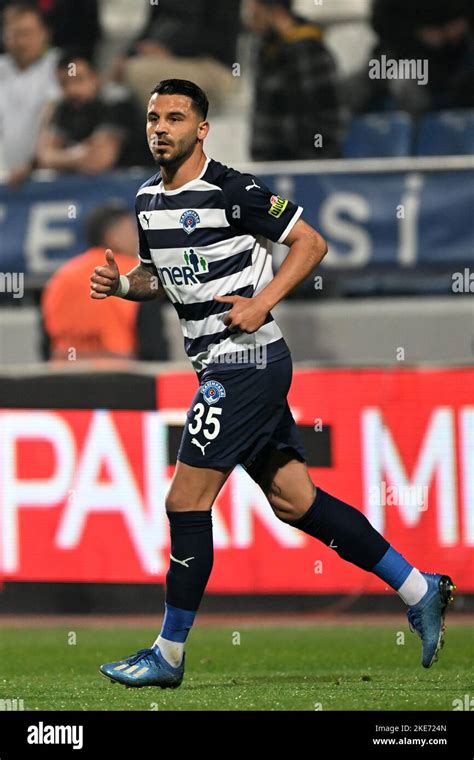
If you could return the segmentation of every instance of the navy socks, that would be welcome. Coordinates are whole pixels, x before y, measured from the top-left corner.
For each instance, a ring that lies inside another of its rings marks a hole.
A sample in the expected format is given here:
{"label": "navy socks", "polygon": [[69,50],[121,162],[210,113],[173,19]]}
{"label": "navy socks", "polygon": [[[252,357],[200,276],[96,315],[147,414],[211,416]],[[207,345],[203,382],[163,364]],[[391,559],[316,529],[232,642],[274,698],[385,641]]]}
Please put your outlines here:
{"label": "navy socks", "polygon": [[210,510],[198,511],[167,512],[170,523],[171,544],[169,569],[166,578],[166,607],[161,636],[171,641],[184,643],[192,625],[206,587],[213,565],[212,515]]}
{"label": "navy socks", "polygon": [[316,498],[305,514],[298,520],[289,523],[330,546],[344,559],[367,571],[372,572],[384,581],[396,591],[407,605],[414,605],[422,599],[427,589],[427,582],[423,575],[389,544],[383,536],[375,530],[363,513],[329,494],[318,487]]}
{"label": "navy socks", "polygon": [[371,571],[380,561],[391,546],[380,533],[374,529],[363,513],[329,494],[318,487],[316,498],[305,514],[296,521],[288,523],[335,549],[339,556],[365,570]]}
{"label": "navy socks", "polygon": [[[169,649],[168,656],[179,657],[197,612],[213,566],[212,514],[210,510],[200,511],[168,512],[171,537],[170,565],[166,578],[166,600],[165,615],[159,639]],[[367,571],[373,572],[395,589],[405,588],[414,574],[420,575],[386,540],[370,523],[363,513],[329,494],[318,487],[315,500],[303,516],[290,524],[333,548],[344,559]],[[416,599],[424,590],[416,588]]]}

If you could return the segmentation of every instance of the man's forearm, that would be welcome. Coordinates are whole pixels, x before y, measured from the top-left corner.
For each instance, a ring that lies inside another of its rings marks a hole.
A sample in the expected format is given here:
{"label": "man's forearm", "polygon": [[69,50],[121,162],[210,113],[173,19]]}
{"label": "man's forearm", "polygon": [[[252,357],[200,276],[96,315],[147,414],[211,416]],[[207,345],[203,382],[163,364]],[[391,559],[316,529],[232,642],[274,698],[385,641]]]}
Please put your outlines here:
{"label": "man's forearm", "polygon": [[38,161],[40,166],[57,171],[73,171],[78,169],[80,161],[84,154],[85,149],[82,144],[70,147],[49,147],[41,149],[38,153]]}
{"label": "man's forearm", "polygon": [[155,299],[158,295],[159,282],[157,275],[145,267],[141,263],[126,275],[129,281],[130,287],[128,293],[123,297],[127,300],[136,301],[146,301]]}
{"label": "man's forearm", "polygon": [[306,278],[321,261],[327,252],[327,246],[324,240],[315,230],[314,234],[305,236],[295,241],[291,246],[288,254],[270,283],[255,297],[265,303],[269,311],[301,282]]}

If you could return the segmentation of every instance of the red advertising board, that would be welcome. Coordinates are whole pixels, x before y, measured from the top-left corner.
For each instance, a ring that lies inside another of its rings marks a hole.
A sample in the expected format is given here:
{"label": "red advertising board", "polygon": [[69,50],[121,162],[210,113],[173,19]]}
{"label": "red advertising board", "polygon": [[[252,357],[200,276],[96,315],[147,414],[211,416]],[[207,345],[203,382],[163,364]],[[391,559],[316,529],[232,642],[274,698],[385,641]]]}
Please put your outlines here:
{"label": "red advertising board", "polygon": [[[169,564],[169,531],[164,502],[175,467],[169,453],[173,427],[185,424],[185,414],[197,386],[194,373],[169,373],[157,379],[157,411],[55,410],[2,410],[0,414],[0,572],[5,579],[20,580],[131,582],[163,583]],[[461,591],[474,592],[474,369],[424,370],[337,370],[295,370],[288,402],[299,425],[305,426],[305,444],[317,451],[326,430],[330,454],[329,466],[309,468],[315,484],[363,510],[369,519],[406,558],[422,570],[452,573]],[[215,559],[208,592],[259,593],[386,593],[386,587],[379,579],[341,560],[335,551],[276,519],[260,488],[237,466],[213,506]]]}

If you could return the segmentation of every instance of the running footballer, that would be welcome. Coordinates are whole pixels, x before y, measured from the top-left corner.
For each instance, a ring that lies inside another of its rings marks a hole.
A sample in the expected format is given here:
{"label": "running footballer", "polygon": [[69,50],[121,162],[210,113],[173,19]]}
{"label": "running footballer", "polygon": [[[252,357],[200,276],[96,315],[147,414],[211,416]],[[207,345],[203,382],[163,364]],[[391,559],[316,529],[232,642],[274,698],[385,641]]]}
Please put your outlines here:
{"label": "running footballer", "polygon": [[[422,639],[422,665],[431,667],[443,642],[445,610],[454,597],[455,583],[446,575],[419,571],[391,546],[360,511],[313,485],[307,466],[307,456],[286,398],[293,378],[291,353],[270,310],[313,271],[327,253],[327,246],[320,234],[301,218],[302,208],[273,192],[257,177],[234,170],[204,155],[204,142],[209,130],[207,96],[194,82],[172,79],[159,82],[148,103],[147,132],[150,149],[160,169],[140,187],[135,200],[139,236],[139,263],[131,272],[120,274],[112,251],[107,250],[105,266],[97,267],[91,277],[91,298],[119,297],[136,301],[156,298],[158,277],[175,308],[183,330],[185,349],[200,383],[188,412],[172,481],[164,506],[169,519],[171,546],[162,629],[153,644],[120,661],[103,664],[99,671],[110,679],[130,687],[154,686],[177,688],[184,678],[185,646],[213,566],[212,504],[235,466],[240,463],[263,491],[276,517],[335,549],[342,559],[376,575],[394,589],[405,602],[410,626]],[[268,241],[283,243],[290,249],[278,272],[273,275]]]}

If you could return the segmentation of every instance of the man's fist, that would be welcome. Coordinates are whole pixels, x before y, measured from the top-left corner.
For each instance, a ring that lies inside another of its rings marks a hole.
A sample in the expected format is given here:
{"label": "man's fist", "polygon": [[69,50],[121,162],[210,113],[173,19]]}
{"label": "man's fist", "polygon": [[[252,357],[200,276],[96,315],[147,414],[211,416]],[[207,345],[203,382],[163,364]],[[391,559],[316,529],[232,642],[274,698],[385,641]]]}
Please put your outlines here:
{"label": "man's fist", "polygon": [[91,277],[91,289],[90,294],[92,299],[104,299],[115,294],[118,288],[120,280],[120,273],[112,251],[108,248],[105,252],[105,256],[107,264],[106,266],[100,266],[96,267]]}
{"label": "man's fist", "polygon": [[215,295],[214,300],[224,303],[228,303],[232,304],[232,308],[225,313],[223,323],[228,327],[230,332],[237,332],[252,333],[257,331],[264,323],[269,311],[268,306],[262,303],[258,295],[250,298],[237,295]]}

